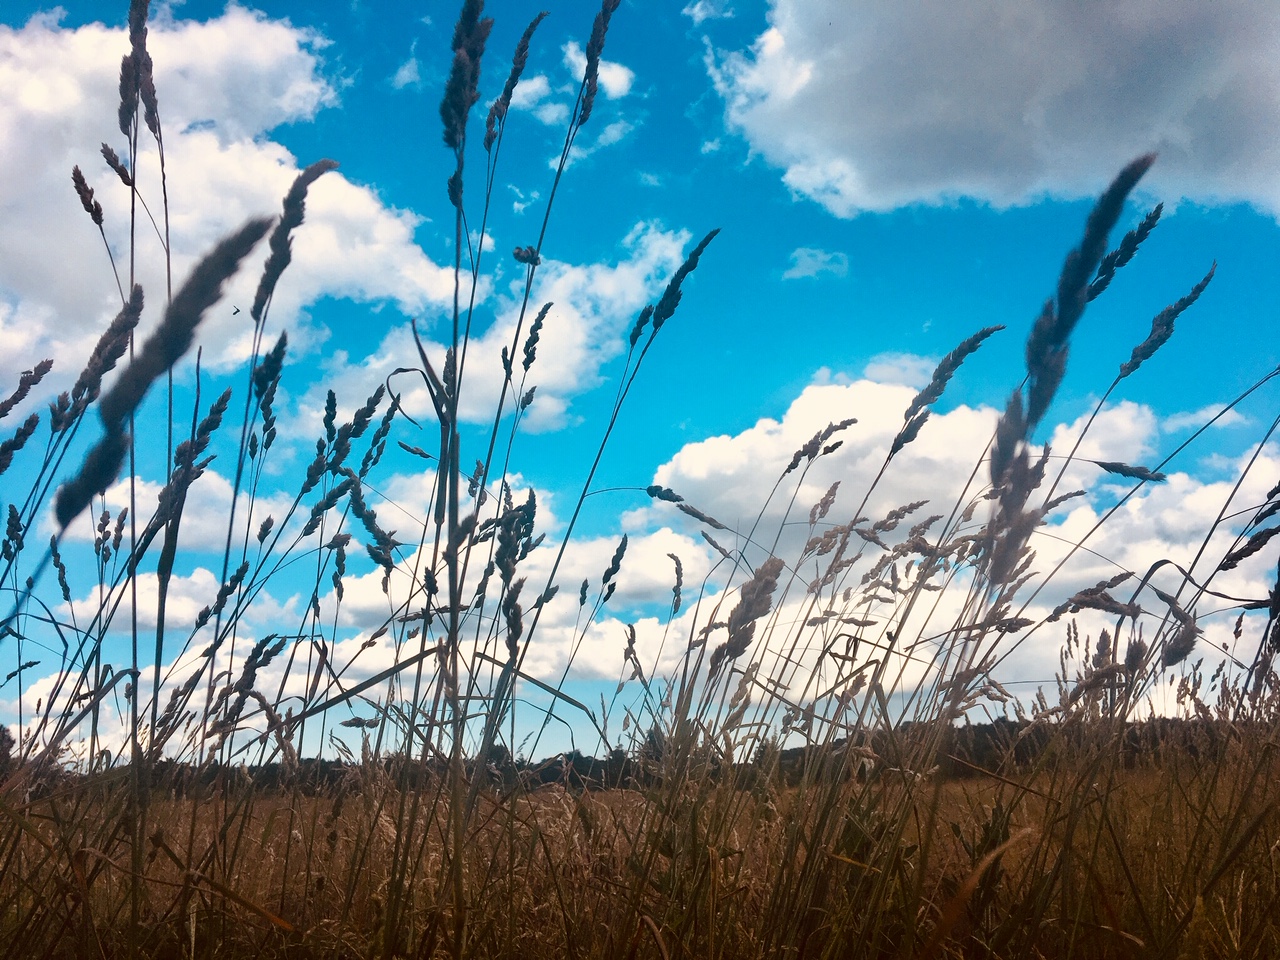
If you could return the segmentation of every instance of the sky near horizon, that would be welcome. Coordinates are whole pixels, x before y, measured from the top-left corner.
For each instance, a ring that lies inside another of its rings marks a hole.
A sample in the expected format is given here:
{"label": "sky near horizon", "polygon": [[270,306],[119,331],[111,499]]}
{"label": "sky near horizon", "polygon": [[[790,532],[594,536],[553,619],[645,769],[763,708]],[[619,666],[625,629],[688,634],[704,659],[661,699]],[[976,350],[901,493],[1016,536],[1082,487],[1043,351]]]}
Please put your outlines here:
{"label": "sky near horizon", "polygon": [[[1107,401],[1081,455],[1154,467],[1279,362],[1280,248],[1280,8],[1265,0],[1000,3],[697,0],[656,4],[624,0],[609,28],[595,113],[581,130],[551,213],[532,303],[553,302],[532,376],[538,388],[513,454],[513,487],[537,490],[546,546],[529,561],[545,577],[616,395],[630,326],[703,235],[719,228],[627,399],[560,575],[564,587],[525,663],[532,676],[558,682],[578,641],[569,683],[590,702],[622,674],[626,622],[638,622],[640,658],[663,674],[698,621],[687,609],[670,628],[653,612],[671,600],[672,552],[713,601],[726,584],[697,523],[643,494],[648,484],[668,486],[731,529],[716,535],[757,565],[776,531],[781,555],[804,544],[808,509],[839,479],[832,519],[850,520],[912,398],[947,352],[982,327],[1006,326],[962,366],[933,415],[862,511],[873,518],[918,499],[948,514],[1023,372],[1025,339],[1096,196],[1129,159],[1153,151],[1159,156],[1123,214],[1112,242],[1161,202],[1160,225],[1079,325],[1060,395],[1036,438],[1064,453],[1155,315],[1218,265],[1212,284],[1178,322],[1173,339]],[[439,113],[456,8],[448,3],[153,3],[149,40],[164,127],[175,283],[214,241],[253,214],[274,214],[297,171],[324,156],[340,165],[315,184],[269,319],[268,342],[285,329],[291,345],[278,408],[281,438],[259,494],[265,511],[283,509],[320,433],[327,389],[347,415],[397,368],[415,364],[411,318],[432,346],[447,338],[454,250]],[[70,186],[78,163],[105,209],[106,239],[119,264],[128,246],[128,192],[100,160],[99,142],[126,153],[115,118],[127,3],[8,1],[0,11],[0,211],[0,385],[49,356],[56,367],[22,414],[71,384],[120,300],[103,242]],[[525,272],[508,251],[536,242],[598,3],[508,0],[485,5],[495,24],[483,62],[466,177],[469,223],[477,225],[484,177],[483,122],[522,30],[546,4],[508,120],[489,215],[465,418],[479,438],[501,381],[500,344],[510,338]],[[1141,488],[1089,542],[1091,557],[1045,591],[1044,610],[1076,589],[1167,557],[1190,566],[1218,512],[1248,511],[1280,477],[1280,452],[1266,446],[1232,500],[1232,486],[1276,417],[1276,386],[1270,383],[1163,466],[1168,482]],[[241,389],[260,250],[200,329],[203,403],[225,385]],[[1042,531],[1045,566],[1133,486],[1076,464],[1063,484],[1089,490]],[[374,481],[385,526],[407,530],[429,494],[412,458],[389,456]],[[789,520],[770,490],[795,450],[825,425],[854,416],[843,447],[807,473]],[[336,628],[342,650],[357,651],[388,613],[375,571],[359,568]],[[231,488],[225,456],[210,467],[187,528],[194,544],[218,543]],[[575,622],[577,583],[600,575],[624,532],[630,541],[615,595],[589,630]],[[1052,683],[1062,635],[1044,629],[1001,665],[1009,684]],[[188,619],[216,593],[219,566],[194,547],[170,608]],[[1265,551],[1218,584],[1234,597],[1266,597],[1275,560]],[[406,408],[423,426],[398,419],[391,439],[431,448],[425,392],[402,377]],[[304,616],[309,598],[282,581],[264,596],[256,625]],[[163,303],[164,278],[155,238],[140,230],[138,275],[152,305]],[[1236,613],[1223,601],[1202,623],[1205,649],[1231,640]],[[142,452],[139,471],[151,496],[163,481],[163,446]],[[195,396],[194,352],[177,371],[179,408],[188,419]],[[156,154],[139,148],[144,197],[158,210]],[[49,683],[36,667],[25,674],[25,712]],[[385,638],[352,676],[385,666],[394,652]],[[13,684],[0,691],[0,722],[18,722]],[[1259,638],[1246,632],[1235,654],[1248,661]],[[67,536],[92,541],[88,519]]]}

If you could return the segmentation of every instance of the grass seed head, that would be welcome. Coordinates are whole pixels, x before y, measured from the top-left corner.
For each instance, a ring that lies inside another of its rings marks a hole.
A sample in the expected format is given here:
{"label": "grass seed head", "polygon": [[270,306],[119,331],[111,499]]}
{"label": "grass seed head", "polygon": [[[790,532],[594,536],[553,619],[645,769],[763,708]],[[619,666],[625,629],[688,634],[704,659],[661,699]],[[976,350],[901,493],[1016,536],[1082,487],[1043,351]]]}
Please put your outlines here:
{"label": "grass seed head", "polygon": [[265,234],[271,223],[270,219],[254,218],[218,243],[197,265],[171,302],[161,323],[144,344],[109,392],[101,398],[100,411],[104,424],[119,429],[140,403],[154,380],[175,364],[190,346],[205,312],[221,298],[223,286],[237,270],[241,262]]}
{"label": "grass seed head", "polygon": [[523,33],[517,45],[513,58],[511,70],[502,92],[491,106],[486,122],[486,134],[484,140],[484,150],[490,151],[498,136],[499,128],[505,120],[514,91],[527,63],[530,43],[535,30],[548,13],[544,10],[536,16]]}
{"label": "grass seed head", "polygon": [[592,114],[594,102],[597,94],[599,66],[605,43],[611,17],[620,5],[620,0],[603,0],[602,6],[593,23],[593,27],[585,53],[586,64],[584,73],[582,102],[577,123],[579,128],[586,123]]}

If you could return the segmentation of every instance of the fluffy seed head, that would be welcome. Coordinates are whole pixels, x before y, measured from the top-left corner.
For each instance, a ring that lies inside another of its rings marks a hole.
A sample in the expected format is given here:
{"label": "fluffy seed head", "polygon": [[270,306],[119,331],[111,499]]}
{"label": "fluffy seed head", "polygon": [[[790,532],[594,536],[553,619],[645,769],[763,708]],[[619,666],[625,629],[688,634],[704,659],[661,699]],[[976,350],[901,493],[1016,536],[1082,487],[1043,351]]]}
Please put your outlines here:
{"label": "fluffy seed head", "polygon": [[104,424],[120,429],[130,413],[138,406],[155,379],[177,362],[190,346],[205,312],[221,298],[223,286],[271,225],[270,219],[256,218],[250,220],[239,230],[225,238],[197,265],[171,302],[162,321],[109,392],[101,399],[100,410]]}

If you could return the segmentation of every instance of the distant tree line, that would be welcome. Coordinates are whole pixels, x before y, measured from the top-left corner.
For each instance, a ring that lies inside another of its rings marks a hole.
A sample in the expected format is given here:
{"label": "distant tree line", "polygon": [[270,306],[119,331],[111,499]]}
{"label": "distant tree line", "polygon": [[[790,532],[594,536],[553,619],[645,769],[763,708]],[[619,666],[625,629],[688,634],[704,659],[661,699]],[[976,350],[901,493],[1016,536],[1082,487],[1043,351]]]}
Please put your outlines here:
{"label": "distant tree line", "polygon": [[[783,747],[776,741],[763,741],[750,758],[734,764],[704,749],[695,775],[720,781],[731,775],[740,786],[754,788],[770,783],[794,786],[806,779],[869,778],[900,773],[959,779],[1030,769],[1051,751],[1119,750],[1125,767],[1162,766],[1176,758],[1219,759],[1227,743],[1241,731],[1238,724],[1198,719],[1156,718],[1126,724],[1118,731],[1090,722],[1061,725],[999,718],[990,723],[952,726],[907,722],[894,729],[868,729],[859,735],[825,744]],[[502,792],[558,784],[569,790],[643,788],[672,775],[691,776],[693,771],[668,768],[665,738],[654,732],[633,752],[616,749],[601,759],[572,750],[538,761],[513,757],[503,745],[495,746],[486,757],[467,759],[467,774]],[[298,790],[305,794],[326,794],[340,788],[359,790],[370,769],[333,759],[305,758],[289,764],[227,765],[214,762],[198,766],[163,759],[153,766],[147,779],[155,795],[191,799],[246,790]],[[422,789],[447,774],[447,758],[416,759],[397,754],[379,760],[375,772],[404,789]],[[121,776],[129,767],[121,763],[104,772],[84,774],[57,768],[40,771],[29,791],[37,795],[91,781]],[[0,783],[20,771],[12,737],[0,726]]]}

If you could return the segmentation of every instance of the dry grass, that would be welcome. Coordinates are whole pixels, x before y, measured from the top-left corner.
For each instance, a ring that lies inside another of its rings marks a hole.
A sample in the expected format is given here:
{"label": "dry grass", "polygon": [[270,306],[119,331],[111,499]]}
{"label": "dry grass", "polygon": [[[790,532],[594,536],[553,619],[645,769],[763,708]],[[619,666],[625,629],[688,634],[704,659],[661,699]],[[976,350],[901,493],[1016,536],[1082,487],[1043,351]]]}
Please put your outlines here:
{"label": "dry grass", "polygon": [[[467,833],[466,891],[472,932],[469,952],[478,956],[617,956],[633,949],[652,955],[659,937],[670,955],[750,957],[785,949],[782,934],[808,955],[911,956],[925,951],[938,921],[955,913],[939,956],[1180,956],[1190,931],[1200,940],[1199,957],[1271,956],[1280,944],[1273,918],[1280,899],[1274,802],[1266,789],[1244,790],[1251,777],[1272,784],[1280,769],[1263,744],[1241,738],[1212,766],[1180,746],[1134,765],[1100,763],[1089,746],[1059,752],[1038,767],[954,780],[883,774],[866,783],[737,789],[732,777],[716,785],[573,790],[554,784],[505,796],[484,791]],[[340,787],[318,796],[218,784],[199,797],[153,799],[142,907],[145,955],[208,956],[371,956],[385,951],[386,900],[397,854],[396,808],[405,798],[386,773],[365,768],[349,770]],[[108,956],[125,948],[123,928],[110,922],[128,885],[127,865],[100,857],[97,832],[128,784],[119,777],[71,785],[11,811],[30,827],[10,848],[2,892],[10,905],[6,934],[52,946],[54,955],[80,956],[84,941],[46,935],[90,929]],[[438,896],[449,880],[449,812],[442,803],[422,803],[412,830],[423,840],[412,854],[412,894],[402,908],[402,940],[392,954],[428,955],[447,949],[449,905]],[[22,931],[11,926],[23,890],[57,890]],[[817,881],[798,903],[779,882],[809,876]],[[193,870],[174,850],[192,843],[208,853]],[[823,843],[795,842],[826,823]]]}

